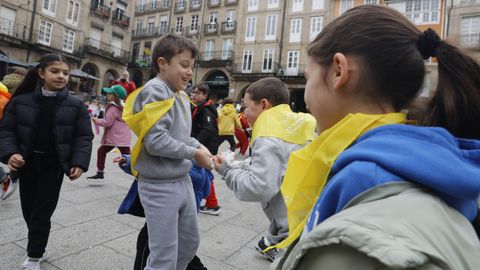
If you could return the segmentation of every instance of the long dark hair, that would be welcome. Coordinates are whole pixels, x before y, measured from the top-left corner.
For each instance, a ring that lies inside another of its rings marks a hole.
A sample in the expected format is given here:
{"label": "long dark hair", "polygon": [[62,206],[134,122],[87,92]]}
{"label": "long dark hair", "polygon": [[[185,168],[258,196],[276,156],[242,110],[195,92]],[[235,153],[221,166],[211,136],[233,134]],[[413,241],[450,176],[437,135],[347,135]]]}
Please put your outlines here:
{"label": "long dark hair", "polygon": [[[404,109],[417,97],[423,83],[425,72],[425,66],[424,59],[433,56],[437,57],[439,78],[437,90],[426,109],[425,118],[421,123],[425,125],[439,126],[444,127],[456,136],[470,138],[480,138],[480,73],[480,68],[478,63],[455,47],[442,40],[431,30],[422,33],[401,13],[389,7],[372,5],[364,5],[349,10],[326,26],[310,45],[307,54],[322,66],[329,67],[332,63],[334,54],[338,52],[347,55],[357,57],[362,65],[363,87],[368,93],[373,98],[391,103],[396,111]],[[422,44],[426,39],[428,44]]]}
{"label": "long dark hair", "polygon": [[40,59],[38,64],[34,67],[29,70],[25,76],[25,77],[21,83],[18,87],[13,96],[14,97],[19,95],[28,93],[32,92],[36,89],[41,85],[42,81],[37,72],[41,69],[45,70],[51,63],[56,62],[62,62],[68,65],[68,61],[64,56],[57,54],[46,54]]}

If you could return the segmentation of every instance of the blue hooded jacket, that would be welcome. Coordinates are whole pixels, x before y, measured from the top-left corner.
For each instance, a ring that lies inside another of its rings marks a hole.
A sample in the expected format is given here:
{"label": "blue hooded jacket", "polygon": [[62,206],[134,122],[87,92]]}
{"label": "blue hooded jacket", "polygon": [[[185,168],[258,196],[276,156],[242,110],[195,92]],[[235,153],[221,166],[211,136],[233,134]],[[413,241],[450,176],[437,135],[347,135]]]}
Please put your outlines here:
{"label": "blue hooded jacket", "polygon": [[336,213],[341,211],[350,200],[361,193],[376,186],[393,181],[411,181],[429,188],[447,203],[458,211],[471,221],[477,215],[477,200],[480,194],[480,141],[461,139],[456,138],[443,128],[422,127],[403,125],[386,125],[369,131],[363,135],[339,156],[333,165],[328,181],[317,201],[305,226],[309,233],[315,226]]}

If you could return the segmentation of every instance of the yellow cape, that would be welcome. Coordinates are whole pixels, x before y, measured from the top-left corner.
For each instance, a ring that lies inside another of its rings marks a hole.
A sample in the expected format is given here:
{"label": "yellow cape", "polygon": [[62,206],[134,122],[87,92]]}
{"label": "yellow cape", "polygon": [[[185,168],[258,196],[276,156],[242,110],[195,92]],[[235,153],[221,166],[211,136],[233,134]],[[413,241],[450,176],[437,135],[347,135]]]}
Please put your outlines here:
{"label": "yellow cape", "polygon": [[253,128],[252,136],[250,144],[252,145],[256,138],[261,137],[273,137],[281,139],[287,142],[301,145],[314,138],[315,134],[316,121],[314,117],[309,114],[292,112],[288,104],[282,104],[271,108],[261,113],[255,122]]}
{"label": "yellow cape", "polygon": [[387,124],[392,124],[405,123],[406,116],[402,113],[391,113],[380,115],[352,114],[347,116],[331,128],[323,132],[309,145],[291,154],[281,188],[281,192],[284,198],[287,209],[288,222],[289,226],[289,236],[274,247],[278,248],[286,248],[300,236],[313,206],[324,186],[330,173],[331,168],[338,156],[358,138],[368,130]]}
{"label": "yellow cape", "polygon": [[136,178],[139,172],[135,170],[135,166],[142,147],[143,139],[144,137],[155,123],[170,110],[174,103],[175,97],[165,100],[149,103],[144,105],[142,111],[133,114],[133,107],[137,97],[143,88],[139,88],[131,93],[128,97],[125,104],[122,117],[125,122],[138,138],[133,148],[131,155],[131,169],[132,173]]}

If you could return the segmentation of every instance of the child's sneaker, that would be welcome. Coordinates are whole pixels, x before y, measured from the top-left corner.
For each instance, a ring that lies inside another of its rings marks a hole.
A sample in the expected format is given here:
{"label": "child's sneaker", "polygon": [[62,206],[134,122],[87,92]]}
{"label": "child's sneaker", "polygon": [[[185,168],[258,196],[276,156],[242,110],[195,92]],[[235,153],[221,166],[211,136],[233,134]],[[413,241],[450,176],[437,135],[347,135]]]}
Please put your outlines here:
{"label": "child's sneaker", "polygon": [[221,211],[220,206],[217,206],[213,208],[210,208],[205,205],[201,206],[200,207],[199,212],[205,214],[207,214],[217,216],[219,215]]}
{"label": "child's sneaker", "polygon": [[263,251],[266,249],[271,245],[267,238],[263,237],[262,238],[257,244],[255,247],[255,248],[259,253],[270,261],[273,262],[278,252],[276,248],[271,249],[267,251]]}
{"label": "child's sneaker", "polygon": [[42,257],[40,258],[33,258],[27,257],[27,258],[24,262],[21,267],[22,270],[41,270],[40,263],[46,260],[49,256],[49,254],[47,250],[46,249]]}
{"label": "child's sneaker", "polygon": [[18,178],[15,177],[10,174],[9,174],[7,178],[3,183],[2,193],[1,198],[1,200],[5,200],[13,194],[17,188],[18,184]]}

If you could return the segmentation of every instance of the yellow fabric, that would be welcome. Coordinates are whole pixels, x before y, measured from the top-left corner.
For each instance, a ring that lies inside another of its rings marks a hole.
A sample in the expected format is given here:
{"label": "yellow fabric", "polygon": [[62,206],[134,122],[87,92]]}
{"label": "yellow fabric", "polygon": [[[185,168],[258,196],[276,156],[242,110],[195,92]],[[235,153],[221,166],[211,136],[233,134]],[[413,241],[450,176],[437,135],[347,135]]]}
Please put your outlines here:
{"label": "yellow fabric", "polygon": [[323,132],[309,145],[291,154],[281,188],[281,192],[284,198],[287,209],[288,222],[289,226],[289,237],[276,245],[275,248],[286,248],[300,236],[306,223],[308,217],[328,178],[331,168],[337,157],[359,137],[367,131],[383,125],[405,123],[406,117],[404,113],[391,113],[380,115],[350,114],[343,119],[331,128]]}
{"label": "yellow fabric", "polygon": [[136,98],[143,88],[138,88],[127,97],[123,111],[122,118],[138,138],[131,153],[131,168],[132,174],[136,177],[138,176],[138,172],[134,169],[141,150],[144,137],[160,118],[171,109],[175,101],[175,97],[165,100],[149,103],[144,105],[142,111],[133,114],[133,108]]}
{"label": "yellow fabric", "polygon": [[219,135],[234,135],[234,131],[235,127],[241,129],[241,124],[239,119],[236,114],[236,110],[233,104],[225,104],[220,110],[218,116],[218,123]]}
{"label": "yellow fabric", "polygon": [[315,135],[316,121],[312,115],[303,113],[296,113],[292,112],[288,104],[282,104],[271,108],[261,113],[255,122],[253,128],[252,136],[250,144],[253,144],[256,138],[261,137],[274,137],[290,143],[299,144],[303,144],[308,141],[313,140]]}

